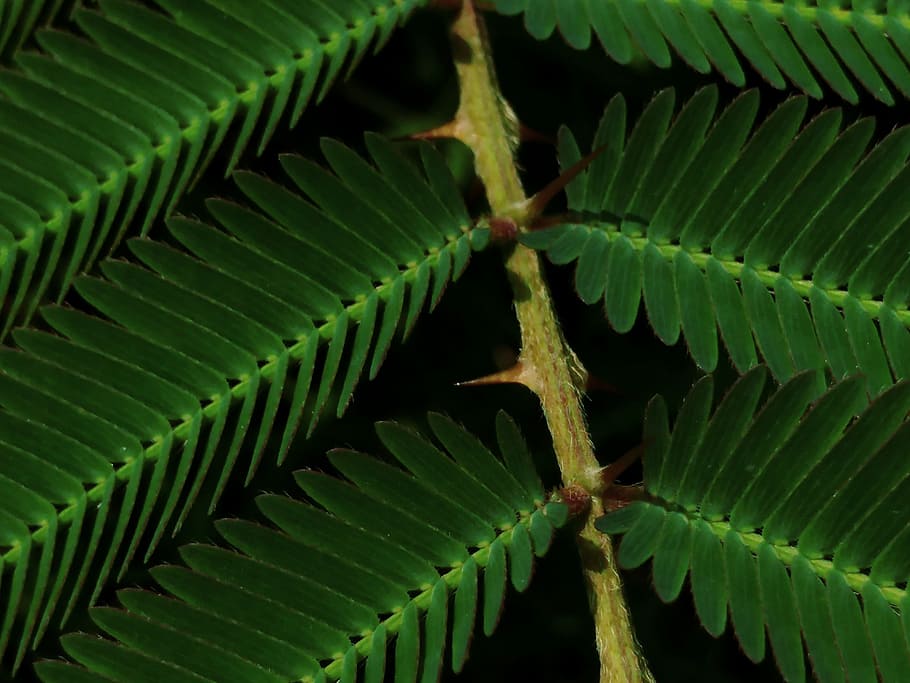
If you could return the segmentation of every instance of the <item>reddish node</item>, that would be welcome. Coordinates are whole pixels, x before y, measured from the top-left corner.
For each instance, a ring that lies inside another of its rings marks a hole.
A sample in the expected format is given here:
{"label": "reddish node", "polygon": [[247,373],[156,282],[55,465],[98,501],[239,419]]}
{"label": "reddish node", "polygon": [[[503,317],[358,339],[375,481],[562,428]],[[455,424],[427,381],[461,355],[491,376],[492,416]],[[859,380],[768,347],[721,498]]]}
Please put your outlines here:
{"label": "reddish node", "polygon": [[586,490],[577,485],[570,485],[559,490],[558,494],[562,502],[566,504],[568,508],[570,517],[576,517],[586,512],[590,505],[591,496]]}
{"label": "reddish node", "polygon": [[513,219],[506,217],[491,217],[489,220],[489,226],[491,230],[491,237],[494,241],[504,243],[512,243],[517,239],[518,233],[518,227]]}

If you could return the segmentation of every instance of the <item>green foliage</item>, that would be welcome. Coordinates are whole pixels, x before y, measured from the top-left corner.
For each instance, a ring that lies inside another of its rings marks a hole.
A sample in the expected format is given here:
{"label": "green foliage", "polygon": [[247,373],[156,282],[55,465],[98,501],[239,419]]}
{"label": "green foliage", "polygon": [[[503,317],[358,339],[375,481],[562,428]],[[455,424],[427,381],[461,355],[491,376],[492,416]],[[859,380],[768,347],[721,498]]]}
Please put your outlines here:
{"label": "green foliage", "polygon": [[[73,19],[90,41],[59,31],[38,31],[36,38],[44,52],[17,54],[18,70],[0,74],[0,120],[4,156],[0,171],[0,242],[5,256],[0,267],[0,296],[5,299],[0,327],[4,336],[14,323],[28,322],[45,296],[61,300],[77,275],[118,245],[125,234],[145,235],[160,214],[169,215],[190,184],[206,169],[222,146],[229,148],[228,171],[235,166],[255,136],[260,154],[282,119],[294,127],[313,96],[320,99],[345,67],[352,68],[374,43],[378,48],[420,0],[367,6],[355,0],[334,3],[332,10],[313,3],[284,2],[252,4],[225,0],[210,3],[158,2],[170,17],[127,0],[102,0],[99,11],[79,9]],[[0,25],[25,32],[35,21],[17,18],[16,2],[8,2],[11,23]]]}
{"label": "green foliage", "polygon": [[843,99],[854,104],[860,100],[850,75],[875,98],[888,105],[896,103],[888,81],[904,96],[910,94],[910,73],[905,62],[910,54],[907,7],[902,3],[890,2],[884,7],[878,3],[797,2],[737,2],[729,0],[574,0],[494,0],[495,9],[506,14],[524,13],[524,24],[530,34],[541,40],[551,35],[556,27],[573,48],[588,49],[593,31],[609,55],[620,64],[627,64],[639,53],[663,69],[673,63],[669,46],[691,67],[700,73],[709,73],[713,67],[730,83],[740,88],[747,82],[737,52],[775,89],[787,88],[784,76],[798,89],[820,99],[823,91],[813,70]]}
{"label": "green foliage", "polygon": [[[342,88],[412,16],[445,12],[430,0],[0,0],[0,392],[0,679],[59,681],[432,681],[464,671],[512,680],[544,636],[497,649],[503,669],[467,661],[476,630],[492,636],[509,594],[523,592],[570,511],[547,467],[547,437],[530,452],[515,422],[500,411],[494,424],[500,457],[454,420],[430,412],[432,441],[405,425],[431,404],[415,391],[409,415],[375,426],[386,455],[357,453],[379,415],[351,415],[348,406],[426,311],[434,311],[478,250],[512,247],[509,222],[491,220],[461,148],[391,140],[364,128],[409,131],[451,114],[451,57],[433,61],[443,19],[399,32],[423,45]],[[652,561],[653,588],[661,601],[676,601],[688,577],[698,620],[715,637],[730,623],[745,656],[759,663],[769,647],[788,681],[910,681],[910,460],[906,458],[910,401],[910,128],[900,125],[910,90],[910,21],[906,4],[706,0],[491,0],[489,13],[523,17],[489,22],[505,91],[526,123],[557,134],[558,164],[581,171],[566,187],[567,204],[520,226],[518,240],[549,257],[555,301],[564,304],[560,266],[574,265],[574,291],[584,305],[602,304],[609,324],[565,306],[566,335],[607,382],[620,365],[634,376],[620,409],[591,400],[591,435],[605,464],[637,427],[637,395],[661,391],[644,410],[643,485],[594,491],[615,510],[596,523],[604,533],[623,535],[617,559],[628,570]],[[436,347],[408,345],[383,387],[408,395],[417,354],[453,385],[490,361],[463,364],[454,329],[495,348],[518,343],[507,313],[489,313],[507,279],[481,270]],[[457,405],[476,433],[507,395],[468,388]],[[695,364],[662,364],[648,350],[682,340]],[[521,150],[526,188],[550,181],[540,156]],[[736,90],[763,78],[769,85],[730,97],[703,77],[715,70]],[[698,380],[676,411],[673,381],[714,370]],[[540,632],[551,616],[540,611],[526,631]],[[535,437],[536,402],[521,426]],[[861,106],[825,109],[809,98]],[[348,448],[313,455],[328,440]],[[777,96],[789,83],[805,95]],[[554,615],[553,631],[573,632]],[[320,119],[329,92],[339,97]]]}
{"label": "green foliage", "polygon": [[37,28],[49,24],[67,14],[83,4],[89,5],[93,4],[92,0],[85,2],[81,0],[7,0],[0,5],[0,55],[8,57],[16,52],[31,36]]}
{"label": "green foliage", "polygon": [[[317,203],[260,176],[238,171],[234,178],[256,208],[214,199],[207,206],[222,228],[176,216],[167,223],[177,249],[157,240],[133,239],[128,246],[143,266],[113,259],[101,264],[105,278],[81,277],[74,287],[102,315],[90,315],[55,305],[41,312],[56,334],[26,328],[13,333],[20,350],[4,349],[0,355],[0,441],[8,467],[0,480],[6,552],[4,567],[16,588],[0,596],[6,612],[0,644],[15,643],[17,666],[31,638],[38,642],[60,605],[65,622],[90,575],[94,584],[90,600],[93,604],[116,563],[120,577],[142,547],[146,562],[167,530],[178,531],[207,479],[217,478],[208,509],[213,511],[243,451],[246,483],[252,480],[273,430],[280,434],[279,465],[306,413],[310,433],[330,398],[340,416],[366,366],[375,377],[397,329],[406,335],[425,306],[435,307],[447,283],[462,274],[472,249],[484,244],[484,230],[469,231],[466,213],[445,166],[430,147],[422,146],[423,172],[402,157],[383,138],[368,135],[367,142],[379,170],[337,142],[326,140],[322,146],[336,175],[298,156],[282,157],[282,164],[297,186]],[[394,187],[415,188],[417,207]],[[282,401],[290,407],[280,422],[277,417]]]}
{"label": "green foliage", "polygon": [[885,681],[903,681],[910,677],[910,652],[905,641],[910,625],[905,617],[910,601],[904,582],[910,570],[910,511],[907,413],[910,409],[910,386],[900,383],[881,394],[868,407],[862,377],[852,376],[820,394],[812,372],[800,373],[761,402],[768,372],[761,365],[744,374],[710,414],[714,384],[708,375],[691,389],[670,432],[665,403],[658,397],[648,407],[644,437],[650,445],[644,464],[644,498],[597,521],[603,532],[624,534],[618,555],[622,567],[635,568],[653,557],[654,587],[663,601],[676,600],[688,572],[696,610],[706,630],[716,636],[724,632],[728,605],[734,628],[745,653],[756,662],[765,657],[765,628],[782,674],[790,681],[804,681],[802,635],[819,681],[874,680],[876,667]]}
{"label": "green foliage", "polygon": [[[443,416],[430,414],[430,426],[449,456],[415,433],[394,423],[380,423],[376,429],[387,448],[411,474],[355,451],[333,451],[330,461],[352,484],[318,472],[295,472],[296,483],[319,506],[276,495],[262,495],[255,502],[271,526],[235,519],[217,522],[219,532],[237,551],[200,543],[182,547],[180,556],[187,567],[164,565],[151,570],[157,582],[177,599],[131,588],[117,593],[123,608],[93,608],[92,619],[122,645],[84,635],[65,636],[62,647],[89,670],[116,680],[152,681],[161,676],[173,681],[272,682],[300,679],[354,681],[359,660],[366,659],[363,681],[382,681],[385,668],[394,669],[395,681],[436,680],[447,649],[452,669],[459,672],[466,658],[479,610],[486,636],[495,630],[509,581],[518,592],[529,585],[535,556],[545,555],[555,530],[566,521],[566,506],[544,501],[543,490],[516,425],[502,412],[496,420],[500,449],[509,455],[508,468],[471,435]],[[76,681],[83,670],[57,661],[37,665],[44,681]],[[387,639],[394,639],[393,652],[386,653]]]}
{"label": "green foliage", "polygon": [[[756,345],[779,382],[808,369],[827,369],[836,380],[861,370],[874,394],[910,373],[907,302],[910,265],[904,245],[910,240],[910,195],[905,191],[910,173],[910,127],[896,129],[869,149],[875,121],[862,118],[842,130],[842,112],[833,108],[804,123],[808,104],[804,98],[787,99],[762,122],[755,122],[760,100],[756,91],[744,93],[715,117],[718,91],[710,87],[699,91],[672,120],[674,92],[665,90],[650,103],[627,136],[626,105],[620,94],[608,105],[591,146],[604,151],[567,189],[571,214],[561,225],[523,236],[524,243],[545,250],[554,263],[577,261],[575,284],[581,300],[592,305],[601,299],[613,328],[626,333],[635,322],[642,298],[655,333],[668,345],[676,342],[682,330],[695,361],[708,372],[718,366],[718,328],[736,368],[743,373],[757,363]],[[574,136],[565,128],[559,137],[562,167],[573,165],[580,155]]]}

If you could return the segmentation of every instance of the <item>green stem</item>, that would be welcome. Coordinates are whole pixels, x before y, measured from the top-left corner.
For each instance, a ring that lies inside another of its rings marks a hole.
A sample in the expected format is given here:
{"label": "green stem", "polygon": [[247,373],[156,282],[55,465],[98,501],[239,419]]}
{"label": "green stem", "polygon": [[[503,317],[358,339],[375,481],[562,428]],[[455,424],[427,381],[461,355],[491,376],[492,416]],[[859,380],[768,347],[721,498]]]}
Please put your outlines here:
{"label": "green stem", "polygon": [[[516,313],[521,328],[522,346],[520,357],[522,381],[539,396],[564,482],[595,494],[600,489],[599,464],[594,454],[580,401],[579,389],[587,373],[562,336],[537,253],[520,245],[515,245],[507,256],[506,266],[514,292]],[[518,127],[517,120],[498,89],[485,27],[470,1],[466,0],[453,27],[453,48],[461,91],[461,102],[451,131],[474,150],[476,170],[484,184],[493,215],[512,218],[521,230],[529,219],[525,196],[514,160]],[[592,523],[603,512],[599,497],[592,495],[589,513],[577,538],[595,626],[602,682],[627,683],[652,680],[634,638],[609,538],[596,530]]]}

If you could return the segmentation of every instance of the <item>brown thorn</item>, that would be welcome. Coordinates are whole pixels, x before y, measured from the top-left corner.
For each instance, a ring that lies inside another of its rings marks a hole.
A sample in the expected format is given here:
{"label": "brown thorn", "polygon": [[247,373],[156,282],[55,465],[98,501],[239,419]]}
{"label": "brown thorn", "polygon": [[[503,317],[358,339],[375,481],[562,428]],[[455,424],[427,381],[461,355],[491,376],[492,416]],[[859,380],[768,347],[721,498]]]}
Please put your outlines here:
{"label": "brown thorn", "polygon": [[478,378],[462,382],[456,383],[456,386],[474,386],[515,383],[524,385],[536,393],[538,384],[536,372],[519,359],[513,366],[507,369]]}
{"label": "brown thorn", "polygon": [[558,496],[561,502],[568,506],[569,516],[573,518],[587,511],[590,504],[591,498],[590,494],[582,487],[576,484],[572,484],[558,490]]}
{"label": "brown thorn", "polygon": [[423,131],[416,132],[406,136],[410,139],[422,140],[451,138],[460,139],[461,135],[461,128],[458,119],[454,119],[439,126]]}
{"label": "brown thorn", "polygon": [[646,495],[642,486],[623,486],[615,485],[610,487],[603,497],[604,512],[609,513],[627,506],[635,501],[644,499]]}
{"label": "brown thorn", "polygon": [[588,373],[584,389],[586,393],[601,391],[608,392],[613,394],[622,395],[622,392],[615,386],[590,373]]}
{"label": "brown thorn", "polygon": [[625,453],[612,463],[601,470],[600,475],[602,484],[605,491],[614,485],[617,478],[639,459],[644,456],[646,444],[642,443]]}
{"label": "brown thorn", "polygon": [[556,225],[560,225],[569,222],[573,220],[571,214],[561,214],[559,215],[555,215],[541,216],[536,218],[528,225],[527,230],[531,232],[545,229]]}
{"label": "brown thorn", "polygon": [[537,142],[556,146],[556,142],[553,138],[542,133],[523,124],[520,124],[519,129],[519,137],[522,142]]}
{"label": "brown thorn", "polygon": [[524,202],[524,214],[529,220],[540,215],[552,199],[593,162],[608,146],[604,145],[594,150],[564,171],[555,179],[533,196]]}
{"label": "brown thorn", "polygon": [[[427,130],[410,134],[404,137],[411,139],[424,140],[437,139],[462,139],[462,132],[459,121],[457,118]],[[537,142],[546,144],[555,145],[555,141],[542,133],[528,127],[520,123],[520,128],[519,137],[522,142]]]}

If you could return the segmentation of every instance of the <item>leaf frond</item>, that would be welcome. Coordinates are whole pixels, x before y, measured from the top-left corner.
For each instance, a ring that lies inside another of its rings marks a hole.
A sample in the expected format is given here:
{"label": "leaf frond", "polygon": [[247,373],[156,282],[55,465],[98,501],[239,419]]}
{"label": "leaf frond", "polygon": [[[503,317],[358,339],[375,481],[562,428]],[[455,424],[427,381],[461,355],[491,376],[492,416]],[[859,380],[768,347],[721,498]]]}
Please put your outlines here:
{"label": "leaf frond", "polygon": [[910,676],[907,581],[910,576],[910,464],[906,456],[910,435],[910,383],[895,384],[867,406],[863,378],[854,375],[822,393],[811,371],[797,375],[762,401],[767,378],[765,367],[759,366],[744,374],[711,413],[714,388],[710,375],[698,382],[688,395],[671,432],[664,402],[657,396],[648,407],[645,426],[644,499],[598,520],[597,525],[603,532],[624,534],[618,553],[620,565],[631,569],[653,558],[654,586],[663,601],[676,600],[688,573],[696,609],[705,628],[716,637],[725,630],[728,615],[745,652],[754,662],[764,658],[766,632],[779,667],[788,681],[804,681],[803,640],[819,681],[872,680],[901,681]]}
{"label": "leaf frond", "polygon": [[92,4],[92,0],[85,2],[81,0],[12,0],[4,3],[0,9],[0,59],[6,61],[31,38],[36,30],[68,16],[78,7],[84,4]]}
{"label": "leaf frond", "polygon": [[905,96],[910,95],[910,73],[905,62],[910,54],[910,36],[905,8],[899,3],[819,3],[766,0],[745,3],[728,0],[596,0],[580,1],[540,0],[493,0],[494,9],[506,15],[524,13],[524,24],[529,34],[541,40],[550,36],[557,27],[568,44],[577,49],[588,49],[593,32],[609,56],[624,65],[640,54],[663,69],[671,65],[671,49],[700,74],[716,69],[729,83],[742,88],[746,81],[741,62],[742,57],[770,84],[779,90],[787,87],[786,79],[809,96],[822,98],[821,80],[848,103],[858,103],[857,85],[888,106],[895,103],[893,88]]}
{"label": "leaf frond", "polygon": [[[129,247],[143,265],[109,259],[101,264],[105,278],[80,277],[75,288],[99,313],[92,315],[61,306],[44,307],[41,314],[57,334],[22,328],[13,333],[19,349],[0,348],[0,458],[10,461],[0,477],[2,578],[18,588],[0,592],[0,651],[12,642],[17,667],[29,642],[37,643],[62,599],[64,621],[91,576],[93,602],[116,564],[121,574],[138,551],[148,558],[165,532],[178,529],[205,484],[215,488],[208,506],[212,511],[244,451],[247,484],[253,476],[270,439],[280,437],[279,464],[303,421],[309,433],[326,406],[342,414],[362,373],[374,378],[397,331],[407,335],[423,308],[436,306],[447,283],[462,275],[472,250],[487,243],[487,230],[471,230],[460,196],[440,197],[422,170],[400,155],[388,141],[370,134],[367,139],[376,167],[334,141],[323,142],[333,173],[295,155],[281,161],[298,188],[291,190],[258,175],[239,171],[234,177],[252,206],[214,199],[207,206],[221,227],[177,216],[167,222],[172,237],[185,251],[147,239],[133,238]],[[421,153],[436,174],[449,171],[426,144]],[[406,198],[419,195],[419,207]],[[278,418],[282,403],[290,412]],[[368,174],[372,184],[357,184]]]}
{"label": "leaf frond", "polygon": [[312,98],[320,99],[345,68],[351,69],[373,44],[377,49],[422,0],[388,0],[368,7],[356,0],[302,3],[282,0],[254,5],[234,0],[189,3],[160,0],[158,12],[128,0],[101,0],[98,10],[77,9],[73,20],[89,39],[54,30],[39,31],[36,37],[44,52],[17,54],[18,69],[0,73],[0,124],[4,158],[0,168],[0,301],[0,336],[5,336],[13,324],[27,323],[45,296],[61,300],[76,276],[117,245],[128,231],[144,237],[158,215],[170,213],[186,189],[204,171],[218,151],[229,144],[229,173],[256,136],[260,153],[282,119],[293,127]]}
{"label": "leaf frond", "polygon": [[[387,668],[394,669],[395,680],[437,681],[447,652],[453,672],[462,670],[478,620],[486,636],[493,633],[502,610],[509,581],[518,592],[529,585],[535,556],[542,556],[567,516],[566,505],[545,501],[524,442],[511,419],[501,412],[497,419],[500,452],[511,451],[510,468],[462,428],[441,415],[430,415],[431,427],[448,454],[418,434],[391,422],[376,426],[382,442],[406,470],[354,451],[332,451],[329,459],[350,483],[313,470],[295,473],[296,482],[314,504],[278,495],[261,495],[256,503],[270,525],[235,518],[218,521],[218,531],[235,550],[197,543],[180,549],[184,565],[159,566],[151,572],[169,596],[132,588],[118,592],[121,607],[93,607],[92,620],[118,642],[81,634],[63,636],[63,648],[76,663],[40,662],[35,666],[44,681],[70,681],[87,670],[113,681],[133,681],[136,663],[152,660],[174,680],[261,681],[382,681]],[[495,471],[495,481],[481,475]]]}
{"label": "leaf frond", "polygon": [[[524,243],[546,251],[553,263],[577,262],[575,283],[579,296],[589,304],[603,299],[609,322],[621,333],[633,327],[642,299],[655,334],[666,343],[675,344],[682,331],[694,359],[704,369],[713,371],[718,359],[718,330],[738,371],[744,372],[759,362],[756,347],[780,382],[803,370],[828,368],[836,380],[859,371],[866,374],[870,393],[875,394],[910,372],[909,312],[910,261],[904,246],[910,238],[910,195],[905,190],[909,178],[910,127],[898,128],[872,147],[873,121],[863,118],[842,130],[840,110],[827,110],[804,124],[807,102],[802,96],[788,100],[757,124],[758,96],[753,90],[742,95],[715,117],[718,92],[711,86],[698,92],[672,120],[674,93],[665,90],[652,101],[627,137],[624,101],[619,96],[608,105],[593,144],[609,148],[566,189],[572,213],[558,226],[522,235]],[[563,128],[560,137],[560,164],[568,168],[581,154],[572,134]]]}

